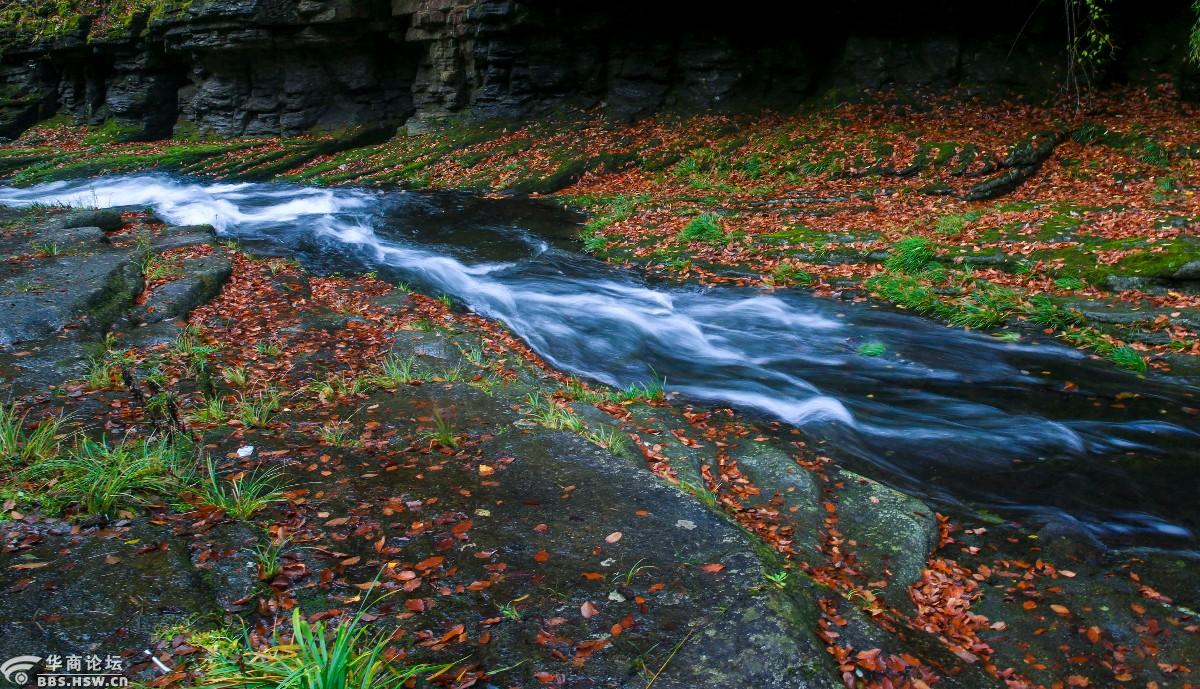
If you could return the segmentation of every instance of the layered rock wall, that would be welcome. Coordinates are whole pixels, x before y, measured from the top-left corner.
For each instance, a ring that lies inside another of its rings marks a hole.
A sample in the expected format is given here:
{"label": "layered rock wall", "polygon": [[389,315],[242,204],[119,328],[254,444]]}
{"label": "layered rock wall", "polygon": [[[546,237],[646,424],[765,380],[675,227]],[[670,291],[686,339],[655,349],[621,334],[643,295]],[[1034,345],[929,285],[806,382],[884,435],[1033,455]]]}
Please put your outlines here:
{"label": "layered rock wall", "polygon": [[[599,108],[614,118],[635,118],[662,110],[717,110],[764,106],[790,108],[821,91],[844,95],[863,89],[938,90],[961,87],[993,92],[1051,93],[1062,84],[1065,62],[1058,15],[1040,10],[1037,2],[994,3],[994,7],[948,2],[895,3],[855,0],[822,9],[763,2],[742,7],[664,2],[579,3],[566,0],[193,0],[141,0],[152,4],[118,22],[100,12],[72,17],[57,31],[33,34],[15,22],[0,33],[0,136],[12,137],[36,121],[58,113],[91,124],[108,123],[120,138],[160,138],[180,129],[225,136],[282,135],[355,127],[427,126],[448,119],[522,118],[572,108]],[[1146,79],[1160,73],[1182,74],[1187,3],[1150,3],[1120,16],[1119,39],[1129,42],[1109,77]]]}

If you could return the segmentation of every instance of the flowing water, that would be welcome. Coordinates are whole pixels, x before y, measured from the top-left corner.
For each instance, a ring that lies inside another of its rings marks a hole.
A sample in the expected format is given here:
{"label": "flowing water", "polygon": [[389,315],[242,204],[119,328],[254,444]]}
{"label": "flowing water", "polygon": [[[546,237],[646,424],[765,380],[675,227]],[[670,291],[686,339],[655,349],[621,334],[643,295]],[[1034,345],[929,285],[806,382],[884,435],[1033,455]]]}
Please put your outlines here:
{"label": "flowing water", "polygon": [[[546,203],[516,199],[485,199],[463,194],[312,188],[279,184],[203,183],[153,174],[53,183],[22,189],[0,188],[0,203],[151,207],[170,224],[208,224],[264,253],[296,256],[315,270],[374,270],[387,279],[410,281],[431,294],[447,293],[477,313],[502,321],[555,367],[615,386],[665,377],[670,391],[686,399],[725,404],[800,428],[842,463],[944,503],[967,503],[1038,523],[1052,521],[1109,542],[1195,551],[1200,515],[1194,489],[1200,484],[1200,388],[1153,376],[1138,378],[1054,342],[1010,343],[882,308],[813,297],[802,291],[650,284],[635,272],[606,265],[577,252],[578,218]],[[887,352],[875,358],[856,353],[860,344],[882,342]]]}

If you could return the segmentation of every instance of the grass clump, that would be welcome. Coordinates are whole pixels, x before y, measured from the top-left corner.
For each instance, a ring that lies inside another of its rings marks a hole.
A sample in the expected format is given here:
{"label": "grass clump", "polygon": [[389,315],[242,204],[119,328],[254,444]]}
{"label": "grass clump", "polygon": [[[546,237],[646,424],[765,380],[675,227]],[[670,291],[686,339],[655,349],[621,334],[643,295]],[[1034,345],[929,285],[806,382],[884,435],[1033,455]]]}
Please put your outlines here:
{"label": "grass clump", "polygon": [[603,427],[598,430],[585,432],[582,436],[590,442],[615,454],[620,452],[629,446],[629,440],[627,435],[618,429],[610,427]]}
{"label": "grass clump", "polygon": [[460,445],[460,441],[457,435],[457,431],[452,422],[443,417],[440,413],[434,413],[434,426],[432,430],[427,431],[422,434],[422,438],[433,444],[452,449],[456,448]]}
{"label": "grass clump", "polygon": [[415,361],[413,357],[403,357],[394,353],[389,353],[381,362],[376,373],[369,379],[372,384],[380,387],[393,389],[416,380],[414,373],[415,367]]}
{"label": "grass clump", "polygon": [[971,294],[956,300],[943,307],[947,322],[955,326],[976,329],[983,329],[995,327],[1004,323],[1020,307],[1020,298],[1015,291],[988,283],[979,283]]}
{"label": "grass clump", "polygon": [[940,303],[937,295],[933,289],[911,276],[885,273],[871,277],[866,281],[865,285],[872,293],[881,298],[894,303],[901,307],[925,314],[933,313],[938,310]]}
{"label": "grass clump", "polygon": [[89,359],[85,379],[86,385],[89,390],[107,390],[117,387],[120,371],[119,364],[107,356],[100,356]]}
{"label": "grass clump", "polygon": [[244,388],[248,384],[249,378],[247,370],[245,366],[225,366],[221,372],[221,376],[225,383],[234,388]]}
{"label": "grass clump", "polygon": [[1035,323],[1048,328],[1059,329],[1082,324],[1083,316],[1076,311],[1062,308],[1045,296],[1038,295],[1030,298],[1024,310],[1026,318]]}
{"label": "grass clump", "polygon": [[268,356],[273,358],[281,355],[283,350],[280,344],[273,340],[263,340],[255,344],[255,351],[261,355]]}
{"label": "grass clump", "polygon": [[237,417],[244,425],[255,428],[265,428],[274,416],[282,407],[282,399],[280,393],[273,389],[268,389],[252,395],[242,393],[238,398]]}
{"label": "grass clump", "polygon": [[934,223],[934,230],[941,235],[950,236],[957,236],[961,234],[968,223],[976,220],[982,215],[977,211],[969,211],[969,212],[957,214],[950,214],[939,217]]}
{"label": "grass clump", "polygon": [[30,465],[53,458],[59,454],[64,430],[65,417],[50,417],[43,420],[30,430],[26,430],[27,411],[19,414],[15,402],[7,406],[0,406],[0,461],[24,465]]}
{"label": "grass clump", "polygon": [[249,474],[240,471],[234,478],[224,481],[218,477],[215,464],[210,458],[207,463],[207,474],[198,487],[199,496],[206,504],[222,509],[228,516],[241,520],[248,519],[258,512],[275,503],[285,501],[282,495],[283,489],[278,484],[280,470],[276,467],[260,473],[257,469]]}
{"label": "grass clump", "polygon": [[1141,374],[1146,372],[1148,365],[1146,359],[1139,353],[1131,347],[1127,345],[1115,346],[1107,353],[1106,357],[1113,363],[1120,368]]}
{"label": "grass clump", "polygon": [[276,538],[257,544],[248,551],[253,555],[257,568],[259,581],[269,581],[275,578],[282,570],[281,557],[283,550],[290,541],[286,538]]}
{"label": "grass clump", "polygon": [[99,441],[83,438],[76,447],[63,456],[36,463],[27,470],[26,477],[46,479],[45,494],[52,503],[60,505],[77,505],[83,513],[112,516],[120,508],[146,504],[150,496],[168,496],[174,494],[190,474],[190,443],[175,439],[163,438],[130,440],[111,446],[104,438]]}
{"label": "grass clump", "polygon": [[1065,291],[1072,291],[1084,289],[1087,285],[1085,281],[1077,277],[1061,277],[1054,280],[1055,287]]}
{"label": "grass clump", "polygon": [[772,271],[769,277],[770,284],[775,285],[787,285],[792,284],[804,286],[811,285],[815,279],[812,274],[796,265],[786,262],[780,262]]}
{"label": "grass clump", "polygon": [[355,433],[353,428],[349,423],[331,420],[322,425],[319,431],[319,437],[322,443],[335,447],[346,448],[356,448],[361,446],[362,442]]}
{"label": "grass clump", "polygon": [[529,409],[526,414],[536,424],[555,430],[567,430],[578,433],[584,431],[586,427],[582,419],[570,410],[558,405],[553,399],[543,398],[539,393],[535,392],[529,394],[527,398]]}
{"label": "grass clump", "polygon": [[229,412],[223,398],[219,397],[214,397],[207,400],[201,405],[193,410],[189,417],[196,422],[203,424],[208,424],[221,423],[229,418]]}
{"label": "grass clump", "polygon": [[235,653],[219,654],[209,659],[205,685],[219,689],[399,689],[422,675],[440,674],[453,665],[401,664],[391,659],[389,634],[372,634],[364,624],[364,611],[360,609],[354,617],[329,630],[324,621],[310,624],[296,607],[293,611],[291,640],[259,649],[252,648],[247,641]]}
{"label": "grass clump", "polygon": [[215,345],[207,344],[203,342],[201,330],[193,325],[188,325],[180,333],[172,343],[171,349],[174,353],[182,358],[186,367],[191,374],[196,375],[203,371],[207,370],[209,357],[217,352],[219,348]]}
{"label": "grass clump", "polygon": [[900,240],[894,244],[891,253],[885,263],[886,268],[893,272],[908,274],[919,274],[931,265],[936,255],[934,247],[928,239],[921,237],[909,237]]}
{"label": "grass clump", "polygon": [[714,214],[706,213],[695,217],[686,224],[677,237],[682,241],[687,242],[700,241],[708,243],[715,243],[724,239],[725,235],[720,217]]}
{"label": "grass clump", "polygon": [[30,246],[39,257],[48,258],[57,256],[60,252],[60,248],[56,242],[43,242],[41,243],[34,243]]}

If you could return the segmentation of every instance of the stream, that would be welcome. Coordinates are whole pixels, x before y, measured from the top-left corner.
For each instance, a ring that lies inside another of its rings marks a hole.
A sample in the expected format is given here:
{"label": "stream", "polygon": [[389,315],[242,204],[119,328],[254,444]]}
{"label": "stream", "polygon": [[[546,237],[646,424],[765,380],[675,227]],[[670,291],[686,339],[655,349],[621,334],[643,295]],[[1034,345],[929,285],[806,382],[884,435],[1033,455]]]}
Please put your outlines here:
{"label": "stream", "polygon": [[[150,207],[169,224],[210,224],[259,253],[296,257],[317,272],[373,270],[392,282],[405,281],[430,294],[447,294],[476,313],[502,321],[552,365],[585,378],[619,386],[660,378],[683,400],[732,406],[748,414],[800,428],[817,448],[853,469],[945,505],[959,505],[1038,525],[1052,523],[1106,544],[1197,551],[1200,505],[1194,496],[1200,474],[1200,388],[1154,374],[1139,378],[1052,341],[1010,343],[982,334],[947,327],[893,309],[812,296],[802,291],[650,283],[637,272],[608,265],[582,254],[575,239],[581,219],[549,203],[525,199],[492,199],[451,192],[410,192],[308,187],[271,183],[209,183],[154,174],[107,177],[0,190],[0,203]],[[863,343],[882,343],[887,350],[877,358],[856,352]]]}

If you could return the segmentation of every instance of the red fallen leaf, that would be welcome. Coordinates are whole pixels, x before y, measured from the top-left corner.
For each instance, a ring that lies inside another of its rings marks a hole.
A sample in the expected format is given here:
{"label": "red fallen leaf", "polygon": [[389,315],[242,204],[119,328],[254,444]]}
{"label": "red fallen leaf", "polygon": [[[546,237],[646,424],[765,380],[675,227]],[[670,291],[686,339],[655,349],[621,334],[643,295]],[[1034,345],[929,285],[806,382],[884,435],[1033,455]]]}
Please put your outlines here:
{"label": "red fallen leaf", "polygon": [[345,559],[341,561],[341,565],[346,566],[351,566],[356,564],[361,561],[361,556],[354,556]]}
{"label": "red fallen leaf", "polygon": [[1099,642],[1101,638],[1101,630],[1096,626],[1092,626],[1087,629],[1086,634],[1087,639],[1092,643],[1095,644]]}
{"label": "red fallen leaf", "polygon": [[709,573],[717,573],[725,569],[726,565],[722,563],[710,563],[699,566],[702,571]]}
{"label": "red fallen leaf", "polygon": [[583,641],[576,646],[575,653],[576,666],[580,664],[592,654],[605,647],[610,643],[610,639],[606,637],[598,639]]}
{"label": "red fallen leaf", "polygon": [[1022,605],[1023,609],[1028,610],[1032,610],[1037,606],[1036,602],[1031,600],[1026,600]]}
{"label": "red fallen leaf", "polygon": [[1051,610],[1057,614],[1062,616],[1066,616],[1070,614],[1070,610],[1066,607],[1062,605],[1058,604],[1052,604],[1049,606]]}
{"label": "red fallen leaf", "polygon": [[440,638],[439,643],[445,643],[455,638],[465,634],[465,628],[463,624],[458,624],[447,632]]}
{"label": "red fallen leaf", "polygon": [[606,576],[604,574],[596,572],[582,572],[582,577],[590,581],[603,580]]}
{"label": "red fallen leaf", "polygon": [[415,612],[424,612],[426,609],[426,604],[424,599],[407,599],[405,602],[405,608],[410,611]]}
{"label": "red fallen leaf", "polygon": [[328,520],[325,524],[325,526],[339,526],[344,525],[349,522],[349,517],[341,517]]}
{"label": "red fallen leaf", "polygon": [[25,578],[17,581],[7,590],[10,592],[20,592],[26,589],[31,584],[36,580],[29,578]]}
{"label": "red fallen leaf", "polygon": [[548,552],[544,549],[543,549],[534,554],[533,559],[537,562],[542,563],[546,562],[549,558]]}
{"label": "red fallen leaf", "polygon": [[551,684],[560,682],[561,676],[557,674],[543,671],[534,673],[535,679],[542,684]]}
{"label": "red fallen leaf", "polygon": [[426,571],[438,567],[445,560],[445,556],[432,556],[416,564],[415,569],[422,571]]}
{"label": "red fallen leaf", "polygon": [[610,534],[605,538],[605,542],[612,544],[620,541],[623,535],[622,532],[617,531]]}
{"label": "red fallen leaf", "polygon": [[585,601],[580,608],[581,615],[586,619],[590,619],[599,612],[595,605],[589,601]]}

